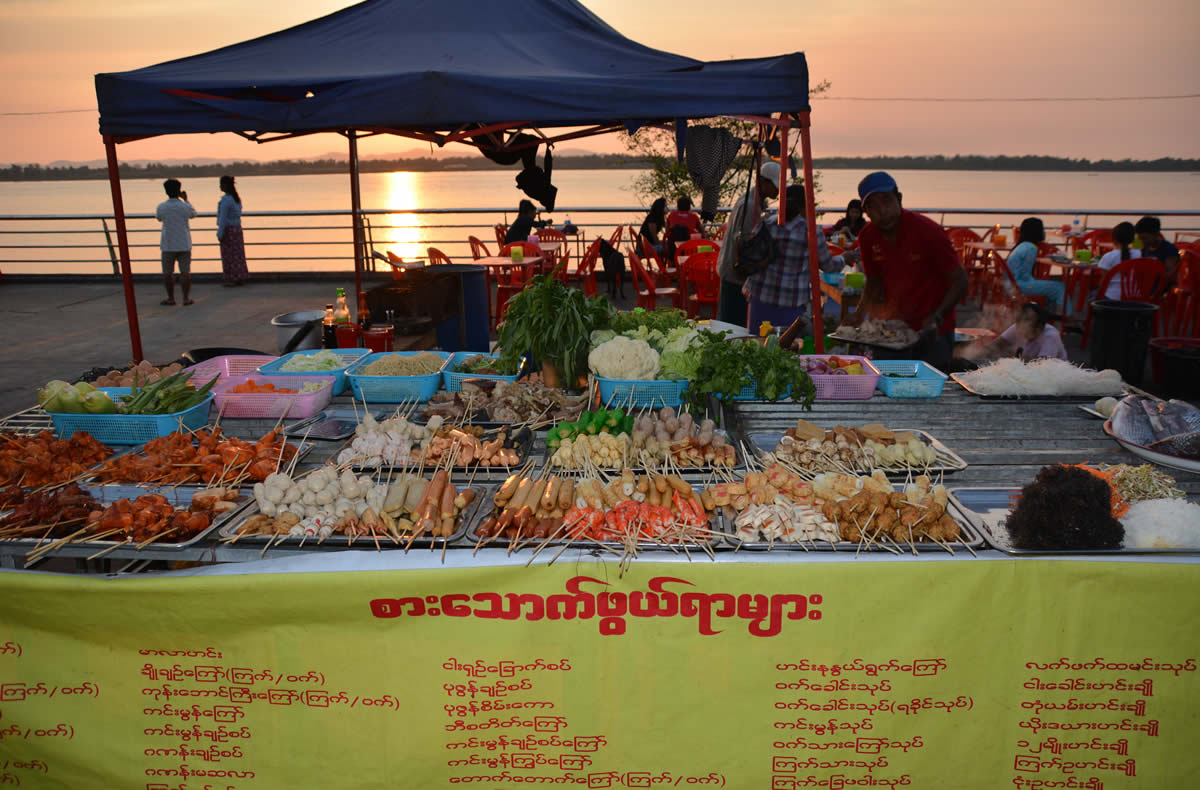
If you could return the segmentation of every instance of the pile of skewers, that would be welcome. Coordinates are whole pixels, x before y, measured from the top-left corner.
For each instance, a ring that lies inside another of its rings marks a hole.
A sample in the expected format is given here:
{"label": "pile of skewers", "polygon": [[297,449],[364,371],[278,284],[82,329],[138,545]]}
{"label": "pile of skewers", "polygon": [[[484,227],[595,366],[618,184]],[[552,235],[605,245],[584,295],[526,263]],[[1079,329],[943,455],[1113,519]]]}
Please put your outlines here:
{"label": "pile of skewers", "polygon": [[914,434],[894,432],[876,424],[856,428],[838,425],[828,430],[801,419],[783,435],[774,450],[774,457],[811,474],[822,472],[857,473],[870,473],[878,469],[894,471],[924,471],[940,462],[937,451]]}
{"label": "pile of skewers", "polygon": [[336,456],[339,465],[350,465],[358,469],[376,469],[389,466],[425,463],[439,466],[452,451],[458,466],[512,468],[521,462],[518,448],[532,437],[529,427],[515,426],[490,433],[470,426],[448,424],[440,416],[433,416],[423,425],[409,421],[417,403],[407,403],[398,408],[392,417],[379,421],[366,412],[356,429],[354,440]]}
{"label": "pile of skewers", "polygon": [[771,548],[777,544],[791,544],[807,550],[823,543],[836,550],[840,544],[901,554],[906,548],[916,554],[918,544],[936,545],[953,554],[956,542],[971,551],[957,522],[947,511],[949,497],[944,485],[934,484],[927,475],[920,475],[903,485],[894,485],[880,469],[868,476],[831,472],[814,476],[778,457],[763,470],[751,459],[749,472],[742,480],[726,476],[726,481],[707,487],[700,498],[709,513],[722,511],[740,545]]}
{"label": "pile of skewers", "polygon": [[451,454],[444,465],[425,478],[423,466],[412,472],[405,466],[398,473],[393,466],[379,481],[367,476],[356,476],[349,465],[322,467],[293,477],[294,468],[275,473],[253,488],[259,511],[234,528],[226,540],[232,543],[245,536],[267,536],[268,540],[262,551],[290,540],[297,540],[302,547],[310,538],[318,546],[334,535],[345,535],[349,547],[359,538],[371,539],[378,551],[382,549],[381,539],[409,549],[415,540],[423,536],[443,539],[443,550],[463,518],[464,511],[476,498],[470,482],[460,492],[449,479],[449,469],[457,459]]}
{"label": "pile of skewers", "polygon": [[[548,448],[553,451],[550,460],[552,465],[559,468],[588,470],[592,468],[619,469],[626,467],[653,468],[666,464],[685,469],[698,469],[704,467],[731,467],[737,464],[737,454],[724,435],[716,432],[714,420],[704,419],[697,423],[691,414],[686,412],[677,413],[673,407],[665,407],[659,411],[645,410],[635,418],[618,409],[587,412],[578,423],[560,424],[548,434]],[[565,437],[559,433],[566,426],[571,430]]]}
{"label": "pile of skewers", "polygon": [[86,432],[78,431],[67,439],[58,439],[52,431],[46,430],[30,436],[6,432],[0,434],[0,485],[14,485],[32,488],[58,484],[78,478],[97,464],[112,455],[113,451]]}
{"label": "pile of skewers", "polygon": [[174,485],[200,482],[218,486],[228,479],[234,487],[245,481],[261,481],[278,469],[279,465],[297,457],[298,448],[281,437],[278,426],[253,443],[236,437],[223,437],[219,426],[210,430],[180,431],[148,441],[138,453],[129,453],[108,459],[95,474],[97,480],[107,483]]}
{"label": "pile of skewers", "polygon": [[499,539],[507,540],[509,554],[531,543],[538,543],[529,562],[552,541],[564,542],[559,554],[569,545],[600,548],[621,557],[622,571],[642,548],[667,548],[686,551],[690,545],[711,554],[711,542],[720,534],[712,530],[697,492],[678,475],[667,473],[637,473],[627,468],[614,476],[590,475],[577,478],[535,474],[528,468],[509,477],[493,497],[493,512],[476,526],[477,549]]}
{"label": "pile of skewers", "polygon": [[72,543],[89,544],[103,541],[112,545],[88,557],[92,560],[133,542],[138,550],[169,535],[179,544],[198,535],[210,527],[215,519],[237,507],[238,490],[230,487],[208,488],[195,492],[187,508],[177,508],[164,496],[152,493],[143,494],[133,499],[121,498],[106,504],[98,501],[93,495],[73,483],[56,489],[30,492],[12,504],[14,510],[0,520],[0,539],[36,539],[36,545],[27,557],[27,565],[34,563],[49,553]]}

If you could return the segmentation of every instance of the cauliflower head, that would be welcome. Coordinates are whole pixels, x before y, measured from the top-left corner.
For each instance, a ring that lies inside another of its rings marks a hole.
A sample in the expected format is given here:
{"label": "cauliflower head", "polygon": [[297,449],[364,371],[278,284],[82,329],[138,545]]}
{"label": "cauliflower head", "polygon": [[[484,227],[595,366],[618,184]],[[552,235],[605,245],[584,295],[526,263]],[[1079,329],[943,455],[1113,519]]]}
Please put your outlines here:
{"label": "cauliflower head", "polygon": [[660,369],[660,356],[646,341],[617,336],[593,348],[588,357],[589,368],[592,373],[602,378],[644,380],[655,379]]}

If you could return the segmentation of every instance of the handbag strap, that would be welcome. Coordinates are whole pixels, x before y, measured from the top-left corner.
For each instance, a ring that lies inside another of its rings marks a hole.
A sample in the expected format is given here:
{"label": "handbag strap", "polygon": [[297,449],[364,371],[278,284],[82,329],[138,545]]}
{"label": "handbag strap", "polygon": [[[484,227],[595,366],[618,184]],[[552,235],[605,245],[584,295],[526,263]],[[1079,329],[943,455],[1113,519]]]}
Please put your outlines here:
{"label": "handbag strap", "polygon": [[[750,167],[748,171],[748,175],[747,186],[743,203],[743,214],[739,219],[736,238],[739,242],[743,234],[742,227],[745,223],[745,212],[750,210],[751,206],[748,204],[752,196],[752,189],[754,185],[754,177],[759,167],[761,148],[761,143],[755,141],[751,143],[754,149],[750,161]],[[754,206],[756,211],[758,206]]]}

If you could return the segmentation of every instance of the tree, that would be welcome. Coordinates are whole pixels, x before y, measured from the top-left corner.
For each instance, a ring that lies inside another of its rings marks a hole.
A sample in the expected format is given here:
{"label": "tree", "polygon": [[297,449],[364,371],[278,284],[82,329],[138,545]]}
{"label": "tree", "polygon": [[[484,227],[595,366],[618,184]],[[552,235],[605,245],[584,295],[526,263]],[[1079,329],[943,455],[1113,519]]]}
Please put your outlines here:
{"label": "tree", "polygon": [[[631,180],[630,189],[643,205],[648,205],[659,197],[666,197],[671,204],[680,195],[689,195],[695,204],[700,204],[700,195],[686,168],[686,164],[677,161],[674,131],[658,127],[640,129],[633,135],[624,134],[624,142],[631,155],[645,158],[651,162],[651,169],[636,176]],[[751,155],[747,150],[742,150],[721,179],[721,205],[730,205],[740,190],[744,189]],[[757,137],[757,124],[727,117],[716,117],[697,120],[696,124],[704,124],[729,130],[731,134],[742,139],[753,139]],[[828,91],[831,83],[827,79],[809,89],[810,98]],[[800,141],[798,133],[789,135],[789,152],[795,157]],[[819,179],[814,172],[814,189],[819,192]]]}

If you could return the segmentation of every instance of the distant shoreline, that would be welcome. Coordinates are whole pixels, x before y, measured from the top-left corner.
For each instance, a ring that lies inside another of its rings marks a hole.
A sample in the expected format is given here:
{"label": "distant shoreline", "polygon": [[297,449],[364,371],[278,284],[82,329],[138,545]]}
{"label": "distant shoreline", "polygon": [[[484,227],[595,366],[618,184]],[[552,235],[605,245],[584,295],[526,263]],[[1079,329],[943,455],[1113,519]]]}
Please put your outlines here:
{"label": "distant shoreline", "polygon": [[[1054,172],[1200,172],[1200,159],[1112,160],[1081,160],[1044,156],[967,156],[927,156],[829,157],[815,159],[814,166],[820,169]],[[183,164],[179,163],[134,163],[121,165],[122,179],[201,178],[230,174],[236,176],[271,176],[346,173],[347,164],[345,159],[314,160],[234,161],[224,163]],[[501,170],[518,171],[516,166],[505,167],[478,157],[363,159],[359,166],[361,172],[451,172]],[[107,179],[107,169],[86,164],[55,166],[13,164],[0,169],[0,181],[66,181]],[[651,159],[621,154],[555,157],[554,170],[645,170],[652,166]]]}

